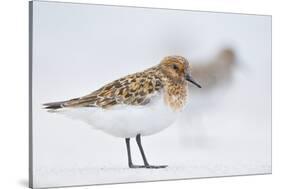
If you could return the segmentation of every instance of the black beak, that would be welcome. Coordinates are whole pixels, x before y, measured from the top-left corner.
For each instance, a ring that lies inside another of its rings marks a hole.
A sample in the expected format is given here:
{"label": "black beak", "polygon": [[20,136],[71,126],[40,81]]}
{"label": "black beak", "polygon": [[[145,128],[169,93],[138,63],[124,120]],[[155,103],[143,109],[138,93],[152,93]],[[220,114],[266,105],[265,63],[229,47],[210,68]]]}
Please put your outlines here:
{"label": "black beak", "polygon": [[199,88],[202,88],[200,84],[198,84],[189,74],[186,76],[186,80],[190,82]]}

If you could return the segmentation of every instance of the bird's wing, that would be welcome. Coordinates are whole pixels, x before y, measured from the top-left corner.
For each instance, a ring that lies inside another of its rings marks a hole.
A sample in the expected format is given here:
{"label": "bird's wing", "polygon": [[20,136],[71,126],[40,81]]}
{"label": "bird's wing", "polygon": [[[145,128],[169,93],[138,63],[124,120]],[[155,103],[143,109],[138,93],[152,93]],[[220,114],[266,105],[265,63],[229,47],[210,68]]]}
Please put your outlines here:
{"label": "bird's wing", "polygon": [[161,80],[157,77],[145,72],[133,74],[112,82],[93,92],[88,95],[78,98],[73,99],[66,101],[50,103],[44,104],[46,109],[57,109],[65,107],[94,107],[109,108],[115,105],[121,104],[132,105],[144,105],[150,102],[150,98],[155,94],[161,90],[162,86]]}

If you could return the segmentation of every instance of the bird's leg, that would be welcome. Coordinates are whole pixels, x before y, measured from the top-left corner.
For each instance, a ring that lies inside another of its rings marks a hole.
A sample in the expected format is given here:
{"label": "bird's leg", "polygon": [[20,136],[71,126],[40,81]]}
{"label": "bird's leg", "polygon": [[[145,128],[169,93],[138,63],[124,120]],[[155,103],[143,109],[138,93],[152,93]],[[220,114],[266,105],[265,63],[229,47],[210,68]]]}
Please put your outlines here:
{"label": "bird's leg", "polygon": [[130,138],[126,138],[125,141],[126,141],[126,145],[128,158],[128,164],[129,168],[143,168],[146,166],[137,165],[133,165],[131,156],[130,143]]}
{"label": "bird's leg", "polygon": [[160,168],[165,168],[168,166],[166,165],[162,165],[158,166],[150,165],[149,164],[146,158],[144,151],[142,147],[141,141],[141,137],[139,133],[136,137],[136,141],[137,143],[142,156],[145,168],[157,168],[155,169]]}

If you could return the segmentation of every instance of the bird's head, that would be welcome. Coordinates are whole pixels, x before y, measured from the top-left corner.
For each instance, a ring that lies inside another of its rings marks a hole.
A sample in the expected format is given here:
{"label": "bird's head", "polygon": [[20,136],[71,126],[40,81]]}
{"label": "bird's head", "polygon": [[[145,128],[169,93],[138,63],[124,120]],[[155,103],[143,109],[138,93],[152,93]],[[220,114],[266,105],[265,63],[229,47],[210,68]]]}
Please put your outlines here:
{"label": "bird's head", "polygon": [[180,56],[167,56],[161,61],[160,66],[159,64],[160,69],[165,76],[170,79],[174,82],[178,83],[182,83],[186,81],[188,81],[200,88],[202,87],[191,77],[191,72],[189,63],[184,57]]}

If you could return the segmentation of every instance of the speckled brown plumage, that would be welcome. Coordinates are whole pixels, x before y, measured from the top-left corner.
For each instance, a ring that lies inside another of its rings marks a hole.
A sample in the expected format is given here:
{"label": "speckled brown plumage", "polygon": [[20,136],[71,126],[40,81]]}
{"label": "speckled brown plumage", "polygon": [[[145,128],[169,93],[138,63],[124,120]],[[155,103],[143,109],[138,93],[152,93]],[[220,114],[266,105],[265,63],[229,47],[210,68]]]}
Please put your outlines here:
{"label": "speckled brown plumage", "polygon": [[57,109],[67,107],[98,107],[107,109],[119,104],[138,106],[149,104],[153,96],[159,94],[160,92],[164,92],[164,102],[174,110],[181,109],[185,105],[187,94],[187,84],[185,76],[189,74],[189,65],[186,59],[180,56],[170,56],[164,58],[158,65],[141,72],[129,75],[114,81],[87,95],[82,97],[60,102],[57,102],[44,104],[46,109]]}

